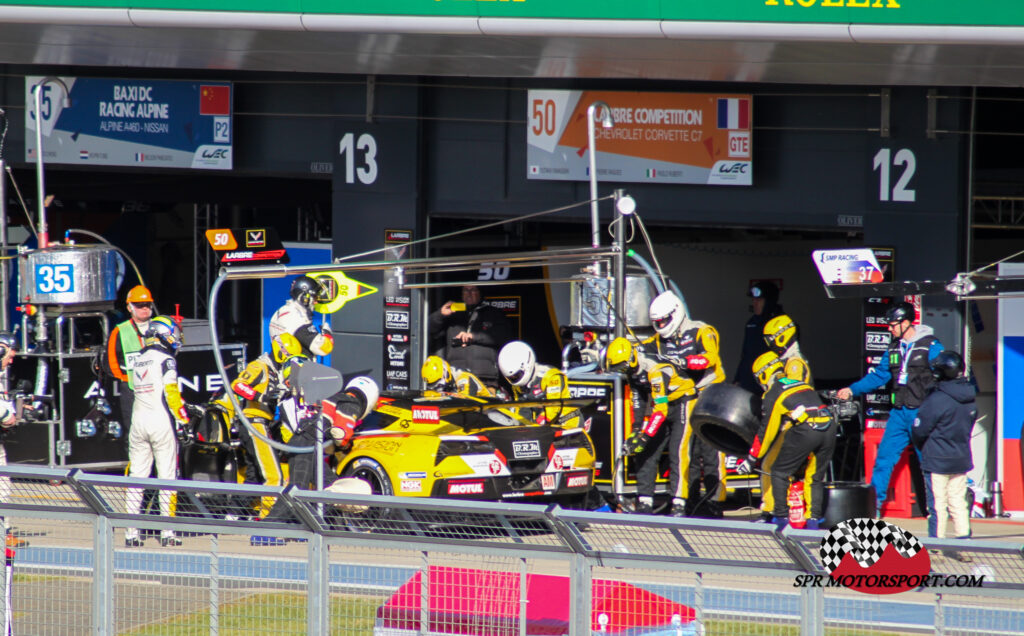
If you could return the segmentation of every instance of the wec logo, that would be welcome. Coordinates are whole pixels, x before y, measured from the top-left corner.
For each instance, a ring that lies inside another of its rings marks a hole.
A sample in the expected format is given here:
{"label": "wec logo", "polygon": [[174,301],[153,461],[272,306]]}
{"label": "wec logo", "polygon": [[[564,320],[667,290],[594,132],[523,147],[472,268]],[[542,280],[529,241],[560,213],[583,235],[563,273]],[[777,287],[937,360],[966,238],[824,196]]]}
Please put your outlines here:
{"label": "wec logo", "polygon": [[228,150],[223,148],[219,149],[204,149],[201,153],[201,157],[205,159],[226,159],[228,156]]}
{"label": "wec logo", "polygon": [[718,172],[721,174],[745,174],[749,168],[749,164],[745,162],[735,162],[733,163],[724,163],[718,166]]}

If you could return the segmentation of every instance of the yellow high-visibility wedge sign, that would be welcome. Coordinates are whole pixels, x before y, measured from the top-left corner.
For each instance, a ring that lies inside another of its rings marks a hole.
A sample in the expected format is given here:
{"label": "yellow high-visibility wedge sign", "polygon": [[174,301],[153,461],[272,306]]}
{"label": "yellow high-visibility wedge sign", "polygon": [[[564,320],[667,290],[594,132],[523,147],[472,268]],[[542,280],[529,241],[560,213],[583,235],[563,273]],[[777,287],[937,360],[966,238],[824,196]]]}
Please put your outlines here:
{"label": "yellow high-visibility wedge sign", "polygon": [[309,275],[324,283],[328,288],[327,300],[314,305],[314,310],[320,313],[331,314],[342,308],[347,302],[376,293],[379,289],[365,283],[347,277],[343,271],[333,271],[329,272],[321,272]]}

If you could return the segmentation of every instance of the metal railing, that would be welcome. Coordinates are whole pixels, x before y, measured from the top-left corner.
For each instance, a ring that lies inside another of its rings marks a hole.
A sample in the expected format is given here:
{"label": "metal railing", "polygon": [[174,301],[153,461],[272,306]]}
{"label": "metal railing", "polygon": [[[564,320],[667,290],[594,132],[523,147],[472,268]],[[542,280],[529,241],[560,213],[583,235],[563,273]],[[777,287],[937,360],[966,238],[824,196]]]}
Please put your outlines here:
{"label": "metal railing", "polygon": [[[955,557],[933,556],[932,573],[987,577],[981,588],[924,589],[891,596],[864,595],[844,588],[798,586],[802,576],[824,574],[818,554],[821,534],[801,531],[776,532],[771,525],[571,511],[545,506],[394,497],[361,496],[194,481],[141,480],[69,470],[11,466],[0,469],[0,478],[11,478],[13,492],[0,511],[24,545],[13,556],[9,603],[5,582],[0,598],[10,611],[16,634],[281,634],[371,634],[378,636],[461,634],[524,636],[536,634],[774,634],[785,635],[927,633],[1024,633],[1024,563],[1019,545],[977,541],[927,541],[930,549],[956,551]],[[127,491],[143,490],[143,510],[154,508],[161,492],[172,494],[176,511],[173,518],[124,510]],[[262,498],[272,498],[283,512],[276,522],[254,520],[253,511]],[[138,528],[145,545],[126,548],[123,531]],[[160,534],[174,531],[182,544],[161,547]]]}

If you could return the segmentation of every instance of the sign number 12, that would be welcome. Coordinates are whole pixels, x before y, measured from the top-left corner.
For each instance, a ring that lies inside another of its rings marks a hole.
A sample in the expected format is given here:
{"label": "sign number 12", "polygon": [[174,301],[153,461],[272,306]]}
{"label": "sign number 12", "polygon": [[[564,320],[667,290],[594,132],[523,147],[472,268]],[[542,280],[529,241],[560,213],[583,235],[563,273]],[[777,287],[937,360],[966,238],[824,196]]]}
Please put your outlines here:
{"label": "sign number 12", "polygon": [[[875,154],[873,162],[873,170],[879,171],[879,201],[910,202],[916,201],[916,190],[908,187],[916,171],[916,157],[910,149],[905,148],[897,150],[894,157],[890,148],[882,148]],[[890,190],[890,166],[902,166],[903,168],[895,185]]]}

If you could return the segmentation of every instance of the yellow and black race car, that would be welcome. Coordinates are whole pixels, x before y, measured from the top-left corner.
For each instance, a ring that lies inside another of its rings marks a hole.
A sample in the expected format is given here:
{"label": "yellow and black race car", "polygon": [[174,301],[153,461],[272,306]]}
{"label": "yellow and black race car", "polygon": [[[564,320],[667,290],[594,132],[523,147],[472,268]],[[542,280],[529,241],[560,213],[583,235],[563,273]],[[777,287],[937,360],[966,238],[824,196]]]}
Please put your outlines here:
{"label": "yellow and black race car", "polygon": [[[357,431],[350,450],[338,463],[339,475],[357,477],[370,483],[374,493],[410,497],[440,497],[461,499],[530,502],[557,502],[564,506],[582,506],[594,483],[595,454],[592,442],[583,428],[564,428],[557,425],[539,425],[519,413],[551,403],[544,401],[503,402],[444,393],[390,393],[382,396],[374,412]],[[590,405],[592,400],[564,400],[564,406]]]}

